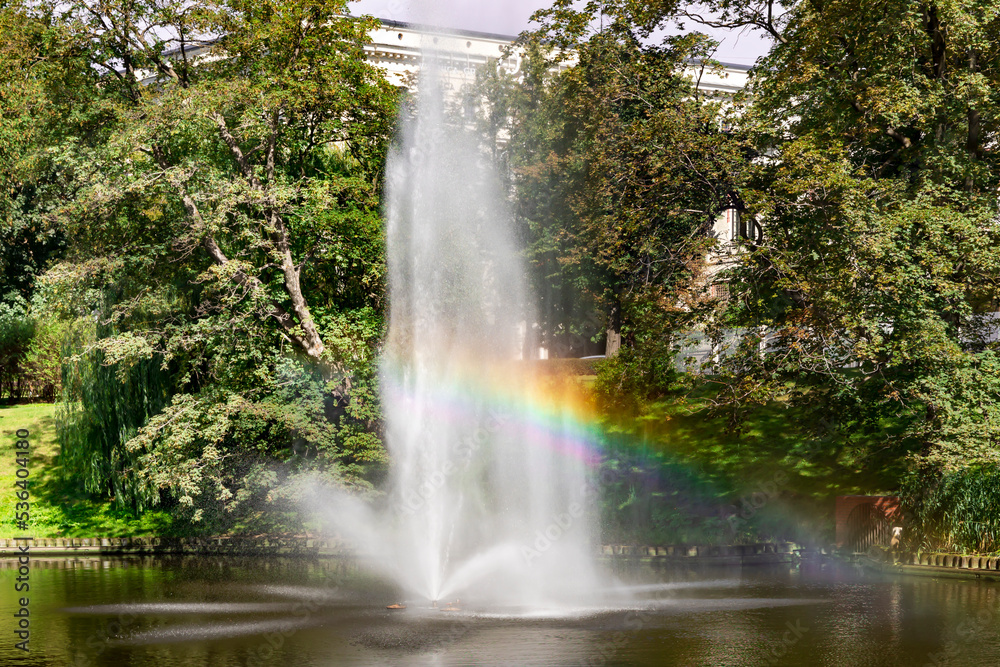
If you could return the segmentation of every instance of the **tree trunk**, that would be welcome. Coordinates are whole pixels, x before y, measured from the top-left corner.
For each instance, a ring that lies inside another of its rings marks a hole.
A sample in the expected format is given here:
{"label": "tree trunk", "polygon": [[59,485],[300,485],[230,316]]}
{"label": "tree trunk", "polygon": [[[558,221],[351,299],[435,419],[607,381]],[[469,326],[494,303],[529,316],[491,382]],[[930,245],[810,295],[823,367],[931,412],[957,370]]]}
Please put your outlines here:
{"label": "tree trunk", "polygon": [[325,346],[313,320],[301,288],[299,267],[296,266],[292,257],[287,230],[280,215],[273,212],[270,216],[272,225],[276,228],[275,239],[277,249],[281,256],[281,268],[284,278],[285,288],[292,302],[292,309],[298,319],[298,323],[302,330],[301,345],[306,354],[315,360],[319,360],[325,350]]}

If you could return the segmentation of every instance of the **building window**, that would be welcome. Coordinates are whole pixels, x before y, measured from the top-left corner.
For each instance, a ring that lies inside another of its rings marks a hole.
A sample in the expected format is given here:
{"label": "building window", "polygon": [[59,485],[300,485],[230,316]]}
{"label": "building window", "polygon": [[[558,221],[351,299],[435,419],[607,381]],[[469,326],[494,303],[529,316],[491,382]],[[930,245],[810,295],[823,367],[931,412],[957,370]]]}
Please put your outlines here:
{"label": "building window", "polygon": [[740,212],[737,208],[727,208],[726,213],[730,221],[731,231],[731,239],[733,243],[738,242],[740,238],[744,237],[744,231],[741,224],[742,222]]}
{"label": "building window", "polygon": [[712,298],[724,302],[728,301],[730,296],[729,286],[728,283],[722,282],[711,285],[710,292]]}
{"label": "building window", "polygon": [[733,192],[728,195],[726,205],[722,208],[725,212],[731,233],[730,239],[734,244],[747,240],[754,244],[759,244],[763,237],[763,231],[759,223],[751,217],[745,216],[745,207],[737,194]]}

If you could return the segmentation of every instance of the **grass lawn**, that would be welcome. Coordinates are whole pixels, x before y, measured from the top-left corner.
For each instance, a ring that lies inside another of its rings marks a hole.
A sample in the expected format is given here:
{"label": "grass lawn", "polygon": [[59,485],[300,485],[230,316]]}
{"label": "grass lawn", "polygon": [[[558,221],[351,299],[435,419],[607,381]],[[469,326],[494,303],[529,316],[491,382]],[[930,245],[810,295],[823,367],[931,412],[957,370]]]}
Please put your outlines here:
{"label": "grass lawn", "polygon": [[[56,441],[55,418],[56,406],[52,404],[29,404],[0,407],[0,443],[5,455],[0,458],[0,537],[96,537],[162,535],[173,534],[171,515],[165,511],[150,511],[137,518],[127,511],[115,509],[107,502],[95,499],[62,480],[58,463],[58,445]],[[15,524],[16,483],[15,432],[22,428],[30,431],[31,454],[29,464],[30,522],[26,531],[19,530]]]}

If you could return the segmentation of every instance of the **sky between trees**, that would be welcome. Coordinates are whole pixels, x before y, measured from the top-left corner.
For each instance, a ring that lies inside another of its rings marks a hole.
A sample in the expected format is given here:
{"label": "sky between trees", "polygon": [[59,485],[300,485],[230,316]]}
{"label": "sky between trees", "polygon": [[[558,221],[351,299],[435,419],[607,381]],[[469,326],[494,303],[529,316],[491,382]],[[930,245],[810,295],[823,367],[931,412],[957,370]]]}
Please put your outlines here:
{"label": "sky between trees", "polygon": [[[537,10],[546,8],[551,4],[550,0],[508,0],[498,3],[484,3],[477,0],[446,0],[431,2],[424,0],[361,0],[352,4],[352,12],[356,14],[369,14],[381,19],[428,24],[451,28],[515,35],[529,28],[529,18]],[[719,61],[751,66],[757,58],[766,53],[771,42],[758,32],[708,28],[700,25],[699,30],[708,34],[720,43],[716,56]]]}

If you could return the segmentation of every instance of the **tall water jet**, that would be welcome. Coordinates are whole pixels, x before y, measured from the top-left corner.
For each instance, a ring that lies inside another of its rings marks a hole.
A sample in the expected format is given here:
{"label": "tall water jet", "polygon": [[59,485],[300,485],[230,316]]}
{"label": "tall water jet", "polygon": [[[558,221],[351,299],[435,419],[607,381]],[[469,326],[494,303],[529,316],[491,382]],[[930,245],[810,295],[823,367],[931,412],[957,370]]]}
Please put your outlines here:
{"label": "tall water jet", "polygon": [[546,393],[523,361],[534,310],[511,214],[491,161],[472,132],[445,112],[445,95],[436,72],[425,60],[415,114],[401,117],[400,143],[387,162],[387,221],[390,304],[389,332],[382,374],[387,443],[392,461],[388,509],[378,514],[356,504],[338,510],[341,531],[361,544],[375,563],[412,593],[431,600],[472,597],[484,603],[544,606],[583,601],[597,588],[592,558],[590,465],[594,462],[583,431],[560,401]]}

